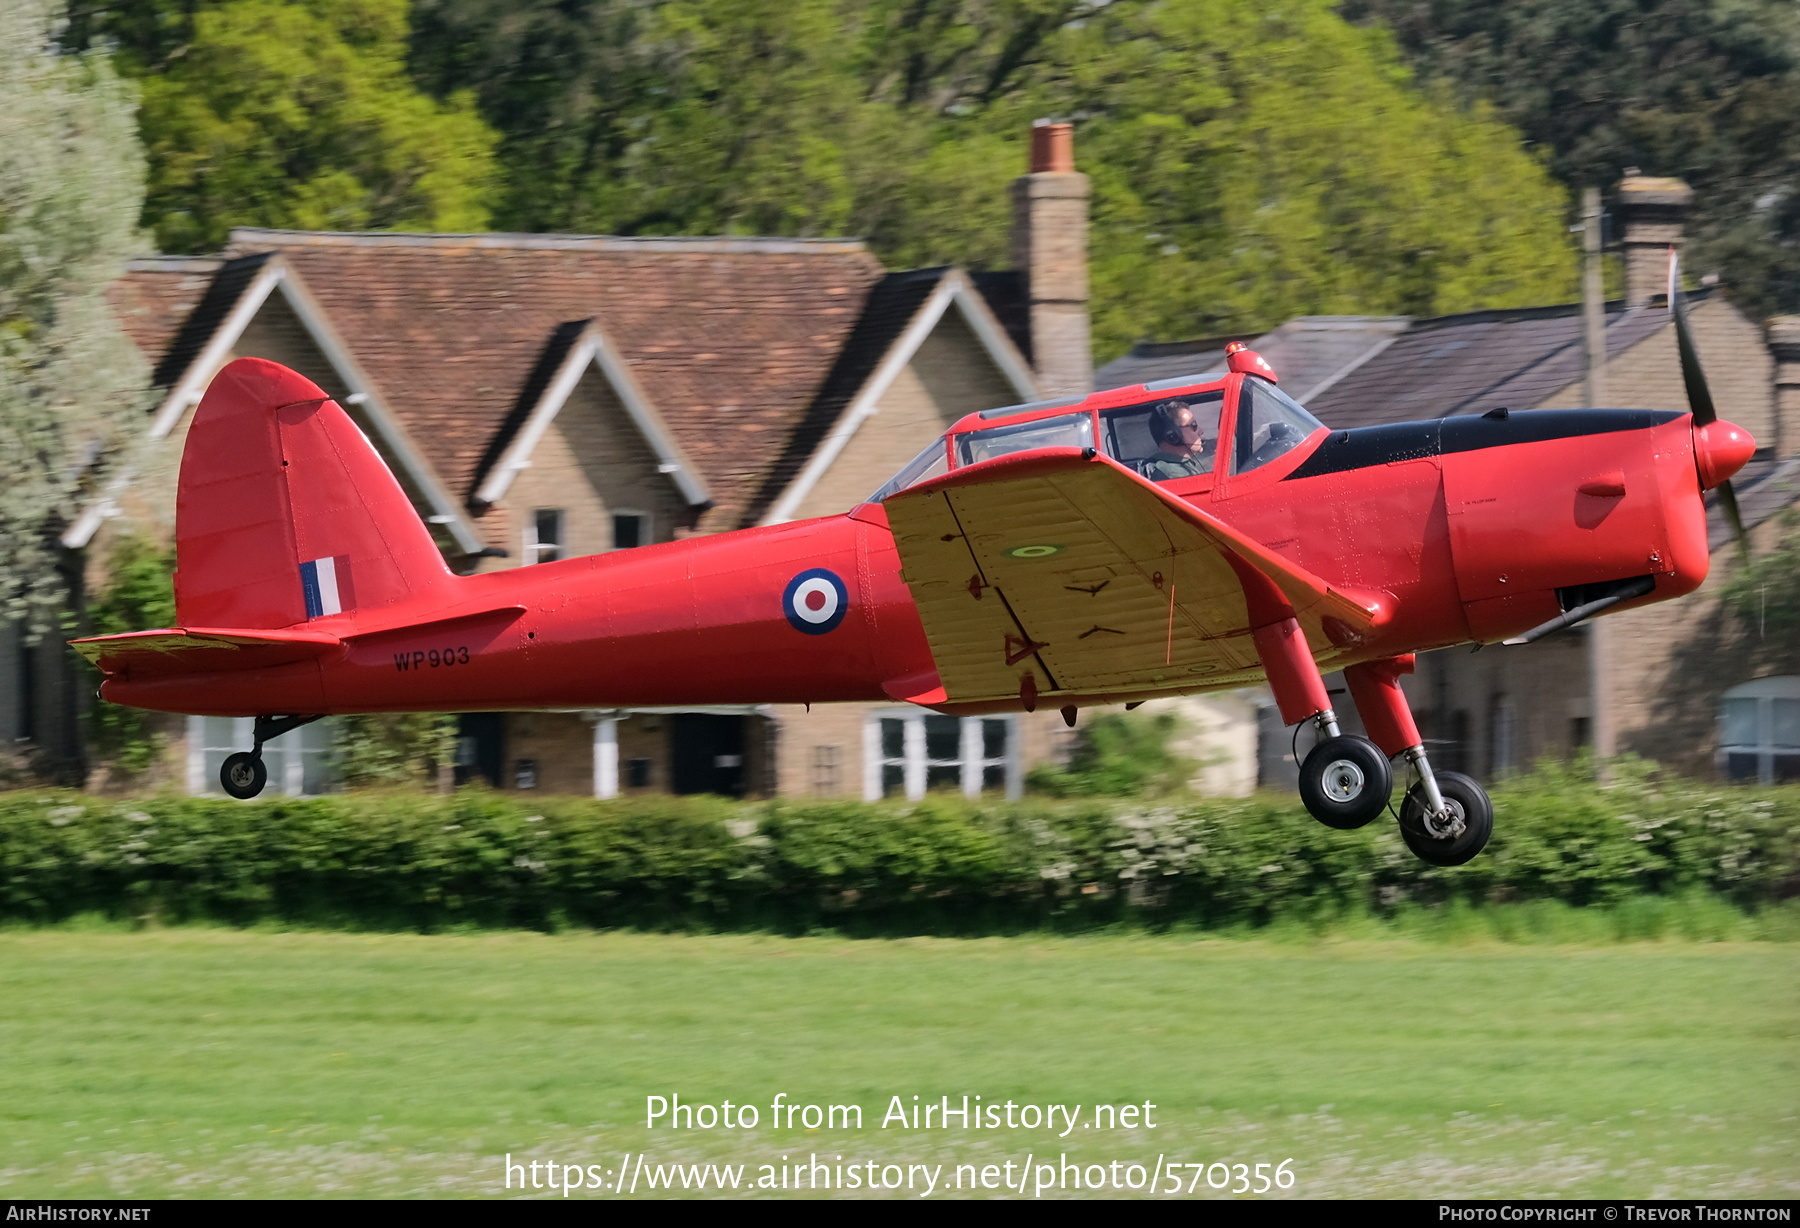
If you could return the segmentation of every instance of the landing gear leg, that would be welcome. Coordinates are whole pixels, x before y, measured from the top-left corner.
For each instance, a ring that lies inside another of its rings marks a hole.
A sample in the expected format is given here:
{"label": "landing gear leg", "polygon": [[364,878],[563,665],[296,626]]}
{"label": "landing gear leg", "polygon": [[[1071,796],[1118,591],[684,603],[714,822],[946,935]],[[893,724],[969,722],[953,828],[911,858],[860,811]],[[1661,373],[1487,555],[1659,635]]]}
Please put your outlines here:
{"label": "landing gear leg", "polygon": [[1402,838],[1414,855],[1434,865],[1452,866],[1466,863],[1483,849],[1491,836],[1493,817],[1491,801],[1478,783],[1459,772],[1434,773],[1397,678],[1413,671],[1415,658],[1409,654],[1350,666],[1344,672],[1359,712],[1377,744],[1390,756],[1399,755],[1418,777],[1403,799],[1399,816]]}
{"label": "landing gear leg", "polygon": [[1408,759],[1419,772],[1419,780],[1407,791],[1400,810],[1399,823],[1403,840],[1414,854],[1432,865],[1455,866],[1468,862],[1483,850],[1492,834],[1493,814],[1491,800],[1479,784],[1467,775],[1448,771],[1434,775],[1421,747],[1409,750]]}
{"label": "landing gear leg", "polygon": [[262,751],[264,743],[311,722],[320,719],[320,715],[290,716],[256,716],[253,733],[254,749],[249,752],[237,752],[227,756],[221,767],[220,784],[227,794],[242,801],[259,795],[267,783],[267,768],[262,759]]}
{"label": "landing gear leg", "polygon": [[1299,767],[1300,794],[1308,812],[1321,823],[1343,831],[1360,827],[1374,819],[1386,805],[1393,783],[1388,757],[1367,739],[1342,734],[1319,672],[1297,621],[1290,617],[1256,629],[1252,634],[1286,725],[1312,721],[1322,736]]}

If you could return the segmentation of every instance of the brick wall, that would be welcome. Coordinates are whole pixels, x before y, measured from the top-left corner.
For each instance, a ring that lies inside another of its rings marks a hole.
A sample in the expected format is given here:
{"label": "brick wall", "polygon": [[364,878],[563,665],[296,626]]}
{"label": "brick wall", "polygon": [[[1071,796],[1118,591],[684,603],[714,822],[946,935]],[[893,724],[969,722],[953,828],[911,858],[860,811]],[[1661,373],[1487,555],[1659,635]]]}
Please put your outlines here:
{"label": "brick wall", "polygon": [[876,412],[864,421],[794,513],[796,519],[842,513],[865,499],[955,421],[972,412],[1018,401],[1018,397],[954,306],[947,311],[879,401]]}
{"label": "brick wall", "polygon": [[[1720,415],[1751,431],[1762,447],[1773,447],[1775,436],[1774,362],[1760,326],[1747,319],[1728,301],[1716,295],[1692,307],[1691,322],[1703,369]],[[1688,410],[1672,323],[1630,349],[1610,358],[1605,373],[1607,398],[1611,407]],[[1584,385],[1578,380],[1535,408],[1572,408],[1586,405]],[[1668,315],[1661,307],[1644,309]]]}
{"label": "brick wall", "polygon": [[554,508],[563,510],[564,558],[596,554],[614,548],[612,515],[623,510],[650,514],[651,541],[668,541],[693,524],[694,515],[669,477],[657,471],[659,460],[603,375],[590,367],[532,451],[529,467],[521,470],[501,501],[480,517],[481,530],[509,553],[507,558],[483,560],[483,570],[497,570],[529,562],[522,556],[523,532],[537,508]]}

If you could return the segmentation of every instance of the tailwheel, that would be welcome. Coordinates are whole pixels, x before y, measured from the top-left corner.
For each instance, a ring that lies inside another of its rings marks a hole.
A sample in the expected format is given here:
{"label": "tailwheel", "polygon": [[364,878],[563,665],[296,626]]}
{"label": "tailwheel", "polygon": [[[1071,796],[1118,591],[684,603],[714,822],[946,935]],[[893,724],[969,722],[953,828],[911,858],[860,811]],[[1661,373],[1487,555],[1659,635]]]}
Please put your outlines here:
{"label": "tailwheel", "polygon": [[1348,830],[1362,827],[1379,815],[1386,806],[1392,789],[1392,770],[1387,756],[1370,740],[1354,735],[1331,737],[1315,746],[1304,760],[1299,773],[1299,790],[1305,807],[1314,818],[1333,829]]}
{"label": "tailwheel", "polygon": [[1488,795],[1476,781],[1461,773],[1445,771],[1434,774],[1436,783],[1445,805],[1444,814],[1434,816],[1426,798],[1424,782],[1416,783],[1406,794],[1399,812],[1399,825],[1403,839],[1414,855],[1435,866],[1456,866],[1466,863],[1482,851],[1491,836],[1493,824],[1493,809]]}
{"label": "tailwheel", "polygon": [[251,752],[236,752],[226,757],[222,765],[220,775],[221,786],[228,795],[241,800],[252,798],[261,793],[267,781],[268,771],[259,754]]}

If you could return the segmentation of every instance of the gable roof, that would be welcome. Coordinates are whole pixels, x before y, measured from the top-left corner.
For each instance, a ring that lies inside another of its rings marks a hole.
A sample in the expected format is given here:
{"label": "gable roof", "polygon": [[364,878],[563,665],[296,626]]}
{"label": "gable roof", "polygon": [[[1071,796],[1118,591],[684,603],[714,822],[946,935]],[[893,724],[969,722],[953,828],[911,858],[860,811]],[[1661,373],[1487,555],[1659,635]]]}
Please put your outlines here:
{"label": "gable roof", "polygon": [[[957,308],[1015,391],[1023,400],[1035,399],[1038,391],[1031,371],[987,298],[969,275],[953,266],[888,274],[870,292],[863,311],[832,368],[746,512],[744,523],[777,523],[788,519],[864,420],[872,414],[891,383],[949,309]],[[896,466],[910,458],[895,458]]]}
{"label": "gable roof", "polygon": [[1278,374],[1282,387],[1304,403],[1321,393],[1386,346],[1413,323],[1405,316],[1299,316],[1262,335],[1243,334],[1168,343],[1141,343],[1095,372],[1097,388],[1120,387],[1225,370],[1225,347],[1229,342],[1243,341],[1263,356]]}
{"label": "gable roof", "polygon": [[107,287],[106,298],[122,328],[155,369],[159,369],[185,322],[212,288],[223,261],[216,258],[159,256],[128,261],[122,274]]}
{"label": "gable roof", "polygon": [[[1333,428],[1349,428],[1478,412],[1501,405],[1532,407],[1583,378],[1585,361],[1581,304],[1492,310],[1425,319],[1367,316],[1300,316],[1259,337],[1242,339],[1266,358],[1279,375],[1282,387]],[[1185,342],[1141,344],[1096,372],[1097,387],[1115,387],[1224,369],[1224,343],[1241,338],[1211,338]],[[1660,299],[1629,310],[1622,301],[1606,304],[1607,356],[1615,357],[1668,326],[1668,312]],[[1716,291],[1709,287],[1688,294],[1691,306],[1708,300]]]}
{"label": "gable roof", "polygon": [[[1523,409],[1533,406],[1581,379],[1585,367],[1582,309],[1578,303],[1537,308],[1492,310],[1414,321],[1378,353],[1310,400],[1307,407],[1331,428],[1347,428],[1481,412],[1502,405]],[[1610,359],[1669,326],[1669,314],[1660,304],[1627,309],[1622,303],[1609,303],[1606,315],[1606,348]],[[1703,302],[1712,292],[1705,290],[1689,295],[1691,303]]]}
{"label": "gable roof", "polygon": [[946,269],[936,268],[888,274],[872,287],[860,315],[831,368],[745,511],[745,520],[754,523],[791,484],[857,393],[867,384],[877,366],[935,290]]}
{"label": "gable roof", "polygon": [[586,373],[593,369],[609,383],[635,425],[658,459],[660,472],[670,477],[689,504],[705,507],[713,502],[703,477],[676,440],[664,419],[646,396],[614,345],[594,320],[573,321],[558,328],[522,392],[516,408],[496,434],[476,472],[477,486],[469,501],[476,507],[486,507],[502,498],[519,471],[526,466],[541,437]]}
{"label": "gable roof", "polygon": [[722,522],[733,523],[784,446],[796,419],[824,381],[883,271],[859,241],[710,239],[629,239],[578,236],[352,234],[234,230],[231,253],[277,252],[301,277],[419,450],[461,500],[474,498],[495,440],[516,416],[522,392],[541,371],[547,342],[570,321],[593,320],[660,414],[672,438],[702,472]]}

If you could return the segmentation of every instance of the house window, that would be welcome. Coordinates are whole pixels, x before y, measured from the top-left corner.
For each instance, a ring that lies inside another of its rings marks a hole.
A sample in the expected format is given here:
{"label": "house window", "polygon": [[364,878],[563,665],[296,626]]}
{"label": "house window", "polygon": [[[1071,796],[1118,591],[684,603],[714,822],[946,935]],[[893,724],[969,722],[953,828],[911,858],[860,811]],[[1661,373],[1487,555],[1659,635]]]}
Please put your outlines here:
{"label": "house window", "polygon": [[1747,783],[1773,784],[1800,780],[1800,676],[1761,679],[1726,690],[1721,700],[1719,766],[1726,778]]}
{"label": "house window", "polygon": [[[334,722],[328,719],[301,726],[264,743],[262,757],[269,776],[264,795],[311,796],[333,791],[338,783],[333,753]],[[254,744],[254,722],[252,718],[188,717],[188,784],[190,793],[223,795],[218,778],[224,759],[234,752],[250,750]]]}
{"label": "house window", "polygon": [[522,556],[525,565],[555,561],[561,558],[564,541],[563,510],[559,509],[535,509],[525,527]]}
{"label": "house window", "polygon": [[38,649],[23,642],[24,637],[20,635],[17,650],[18,682],[19,686],[16,737],[23,741],[35,740],[38,735],[36,715],[38,698]]}
{"label": "house window", "polygon": [[1002,791],[1009,797],[1019,796],[1020,779],[1015,720],[1011,717],[951,717],[914,710],[871,715],[865,730],[865,798],[872,800],[887,796],[903,796],[915,800],[934,790],[955,790],[973,798],[985,791]]}
{"label": "house window", "polygon": [[651,782],[652,761],[647,757],[630,758],[627,763],[626,782],[627,787],[639,789],[650,787]]}
{"label": "house window", "polygon": [[841,747],[836,745],[815,745],[812,749],[812,792],[822,795],[836,795],[840,790]]}
{"label": "house window", "polygon": [[633,548],[647,544],[651,541],[650,518],[647,513],[628,511],[613,513],[612,520],[613,530],[612,549],[624,549]]}

